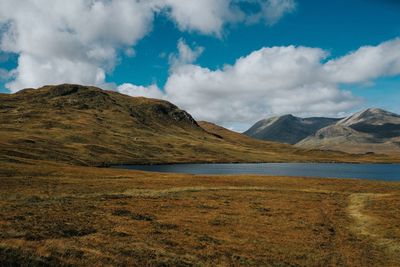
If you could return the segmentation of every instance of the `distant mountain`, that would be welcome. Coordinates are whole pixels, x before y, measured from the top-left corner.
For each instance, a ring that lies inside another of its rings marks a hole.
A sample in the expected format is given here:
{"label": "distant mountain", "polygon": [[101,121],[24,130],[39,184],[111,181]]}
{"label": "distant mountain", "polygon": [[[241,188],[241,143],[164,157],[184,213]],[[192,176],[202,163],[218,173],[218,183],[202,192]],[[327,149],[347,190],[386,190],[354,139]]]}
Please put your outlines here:
{"label": "distant mountain", "polygon": [[356,156],[344,153],[301,149],[291,145],[255,140],[210,123],[197,123],[189,114],[171,103],[161,100],[127,96],[116,92],[103,90],[95,87],[65,84],[56,86],[47,86],[37,89],[26,89],[14,94],[0,94],[0,162],[27,162],[38,165],[38,160],[83,165],[134,164],[198,162],[282,162],[287,161],[360,162],[399,161],[399,159],[366,155]]}
{"label": "distant mountain", "polygon": [[249,129],[243,134],[257,139],[273,141],[291,144],[295,144],[307,137],[316,133],[320,129],[333,124],[340,120],[340,119],[318,117],[308,118],[302,118],[296,117],[292,115],[286,115],[282,116],[274,117],[267,119],[261,120],[256,123]]}
{"label": "distant mountain", "polygon": [[400,153],[400,115],[380,109],[367,109],[339,121],[335,125],[330,125],[321,129],[314,134],[301,141],[295,146],[311,149],[321,149],[338,150],[353,153],[365,153],[369,152],[384,153]]}

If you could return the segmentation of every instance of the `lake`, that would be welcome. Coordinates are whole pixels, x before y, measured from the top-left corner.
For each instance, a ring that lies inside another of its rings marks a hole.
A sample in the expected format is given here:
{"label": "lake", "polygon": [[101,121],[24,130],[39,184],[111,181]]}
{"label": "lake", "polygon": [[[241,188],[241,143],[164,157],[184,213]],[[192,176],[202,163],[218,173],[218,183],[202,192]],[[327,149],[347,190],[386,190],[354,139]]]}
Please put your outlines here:
{"label": "lake", "polygon": [[196,174],[221,175],[244,174],[270,175],[283,176],[299,176],[310,177],[333,178],[359,178],[373,180],[396,181],[400,181],[400,164],[354,164],[332,163],[257,163],[253,164],[183,164],[149,165],[127,165],[115,166],[112,168],[118,168],[157,172],[179,173]]}

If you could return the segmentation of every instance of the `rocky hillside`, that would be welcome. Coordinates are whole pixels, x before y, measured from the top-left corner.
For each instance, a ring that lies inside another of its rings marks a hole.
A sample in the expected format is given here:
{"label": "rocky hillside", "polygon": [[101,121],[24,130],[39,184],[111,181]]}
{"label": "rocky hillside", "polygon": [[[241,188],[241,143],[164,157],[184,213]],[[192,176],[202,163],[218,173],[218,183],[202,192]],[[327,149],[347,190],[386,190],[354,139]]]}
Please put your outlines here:
{"label": "rocky hillside", "polygon": [[367,109],[341,120],[335,124],[321,129],[311,136],[299,142],[296,146],[304,148],[338,150],[353,153],[365,153],[369,152],[384,153],[400,153],[400,116],[396,114],[380,109]]}
{"label": "rocky hillside", "polygon": [[264,140],[273,141],[291,144],[295,144],[307,137],[316,133],[320,129],[325,127],[329,125],[335,124],[339,119],[326,118],[321,117],[307,118],[302,118],[296,117],[292,115],[286,115],[282,116],[274,117],[268,119],[260,120],[249,129],[244,134],[257,139]]}
{"label": "rocky hillside", "polygon": [[217,162],[271,162],[294,161],[345,161],[349,162],[398,160],[377,156],[354,156],[342,153],[306,150],[283,144],[255,140],[227,130],[212,124],[202,123],[202,127],[186,112],[168,102],[160,100],[126,96],[112,91],[105,91],[99,88],[67,84],[56,86],[47,86],[37,89],[26,89],[14,94],[0,94],[0,161],[14,162],[38,160],[63,162],[82,165],[100,165],[132,163]]}

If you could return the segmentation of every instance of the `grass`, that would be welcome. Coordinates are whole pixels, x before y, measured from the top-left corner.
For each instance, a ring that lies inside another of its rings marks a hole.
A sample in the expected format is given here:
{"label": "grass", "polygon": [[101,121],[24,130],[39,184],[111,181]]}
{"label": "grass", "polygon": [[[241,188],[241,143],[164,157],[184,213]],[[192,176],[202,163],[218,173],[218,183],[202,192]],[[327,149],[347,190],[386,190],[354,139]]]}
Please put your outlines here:
{"label": "grass", "polygon": [[8,163],[2,164],[0,196],[0,261],[2,265],[48,266],[104,266],[115,265],[155,266],[395,266],[400,264],[399,257],[400,231],[398,211],[400,207],[400,183],[394,183],[354,180],[245,176],[213,176],[154,173],[72,166],[48,162],[32,161],[26,165]]}

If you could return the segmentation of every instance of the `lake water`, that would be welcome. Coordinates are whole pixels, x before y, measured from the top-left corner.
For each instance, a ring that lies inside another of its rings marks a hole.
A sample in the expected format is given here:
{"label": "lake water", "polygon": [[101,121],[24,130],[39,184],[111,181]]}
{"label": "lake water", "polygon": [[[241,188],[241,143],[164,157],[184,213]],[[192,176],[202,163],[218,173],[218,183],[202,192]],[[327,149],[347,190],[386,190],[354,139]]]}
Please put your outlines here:
{"label": "lake water", "polygon": [[400,164],[351,164],[321,163],[261,163],[257,164],[182,164],[160,165],[128,165],[116,166],[113,168],[120,168],[146,171],[159,172],[178,173],[220,175],[227,174],[249,174],[266,175],[289,176],[317,177],[328,178],[358,178],[374,180],[395,181],[400,181]]}

